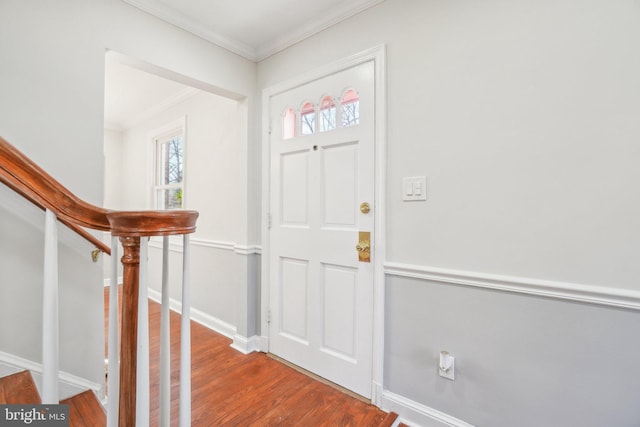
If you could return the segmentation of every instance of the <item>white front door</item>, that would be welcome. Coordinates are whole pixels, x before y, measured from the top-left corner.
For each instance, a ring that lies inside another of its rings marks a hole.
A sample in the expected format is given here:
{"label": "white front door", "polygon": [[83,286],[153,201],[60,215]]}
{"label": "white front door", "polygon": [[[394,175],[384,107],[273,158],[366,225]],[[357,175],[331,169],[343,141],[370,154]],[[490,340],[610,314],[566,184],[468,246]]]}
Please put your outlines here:
{"label": "white front door", "polygon": [[[373,282],[375,256],[374,249],[374,104],[374,62],[370,61],[275,95],[270,98],[271,128],[270,161],[270,208],[271,220],[269,254],[270,304],[269,351],[299,366],[370,399],[372,388]],[[359,242],[359,232],[371,232],[371,262],[361,262],[356,247]],[[364,202],[370,206],[370,211],[360,207]]]}

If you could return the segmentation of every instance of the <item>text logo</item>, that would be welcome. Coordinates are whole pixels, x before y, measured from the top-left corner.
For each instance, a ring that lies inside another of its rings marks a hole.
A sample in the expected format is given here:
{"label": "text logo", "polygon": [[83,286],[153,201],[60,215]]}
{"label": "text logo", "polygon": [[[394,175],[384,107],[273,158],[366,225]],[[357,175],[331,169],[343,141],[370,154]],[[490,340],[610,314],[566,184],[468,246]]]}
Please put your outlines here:
{"label": "text logo", "polygon": [[0,405],[0,427],[32,426],[35,427],[70,427],[69,418],[69,405]]}

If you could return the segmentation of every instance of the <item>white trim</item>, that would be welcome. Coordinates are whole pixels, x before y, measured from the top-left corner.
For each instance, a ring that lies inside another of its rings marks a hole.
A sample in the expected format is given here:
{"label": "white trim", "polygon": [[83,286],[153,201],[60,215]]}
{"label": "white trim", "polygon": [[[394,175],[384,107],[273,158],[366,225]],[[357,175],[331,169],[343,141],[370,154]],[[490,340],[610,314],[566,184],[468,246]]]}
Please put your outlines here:
{"label": "white trim", "polygon": [[215,32],[169,7],[162,5],[158,1],[142,0],[123,0],[127,3],[162,20],[178,27],[245,58],[254,61],[256,60],[256,53],[254,48],[248,45],[228,38]]}
{"label": "white trim", "polygon": [[[223,250],[234,252],[239,255],[246,255],[261,254],[262,250],[261,245],[242,245],[232,242],[218,241],[206,239],[199,239],[193,238],[189,241],[192,245],[197,246]],[[181,240],[170,240],[170,250],[174,252],[183,252],[183,245]],[[152,238],[150,242],[150,247],[161,249],[162,247],[162,241],[157,239]]]}
{"label": "white trim", "polygon": [[[385,304],[384,277],[386,205],[386,116],[386,50],[384,45],[379,45],[294,78],[264,89],[262,97],[262,204],[261,239],[264,256],[261,261],[261,338],[258,342],[261,351],[268,352],[269,336],[269,326],[266,316],[269,304],[269,253],[270,237],[269,233],[270,197],[270,100],[273,96],[302,85],[373,60],[375,67],[375,189],[375,209],[376,213],[374,231],[374,281],[373,285],[374,299],[373,316],[372,389],[377,384],[383,385],[384,351],[384,308]],[[380,404],[377,394],[372,392],[372,403],[379,406]]]}
{"label": "white trim", "polygon": [[292,31],[285,35],[256,48],[256,52],[253,60],[257,62],[261,61],[300,42],[333,26],[374,6],[385,0],[370,0],[358,3],[354,6],[349,2],[343,2],[333,7],[333,9],[320,18]]}
{"label": "white trim", "polygon": [[279,37],[260,46],[255,47],[223,35],[170,7],[156,1],[146,0],[123,0],[127,3],[160,19],[254,62],[258,62],[330,27],[380,3],[385,0],[369,0],[361,1],[354,6],[352,2],[343,2],[335,7],[330,11],[306,25],[289,32],[286,36]]}
{"label": "white trim", "polygon": [[[236,326],[221,320],[202,311],[191,307],[190,312],[192,320],[216,332],[229,338],[233,339],[236,334]],[[149,299],[150,299],[161,304],[161,293],[149,287],[148,292]],[[182,305],[180,301],[170,298],[170,307],[172,311],[179,313],[182,311]]]}
{"label": "white trim", "polygon": [[235,245],[233,249],[235,253],[242,255],[246,255],[261,254],[262,248],[261,250],[261,246],[257,245],[249,245],[245,246],[241,245]]}
{"label": "white trim", "polygon": [[389,262],[385,264],[384,271],[388,275],[411,278],[482,288],[532,295],[599,305],[619,307],[636,310],[640,310],[640,291],[617,288],[610,288],[581,284],[491,274],[441,268]]}
{"label": "white trim", "polygon": [[412,425],[417,425],[425,427],[440,427],[444,426],[457,427],[473,427],[473,425],[449,415],[411,400],[403,396],[387,391],[383,391],[382,396],[382,408],[387,411],[391,411],[399,413],[400,421]]}
{"label": "white trim", "polygon": [[[58,381],[59,387],[59,398],[62,400],[83,392],[89,389],[93,391],[99,398],[103,398],[103,389],[102,385],[63,371],[59,371]],[[26,370],[31,371],[38,388],[41,389],[42,375],[42,364],[7,353],[0,351],[0,376],[4,376]]]}
{"label": "white trim", "polygon": [[238,334],[233,335],[233,342],[231,345],[231,347],[240,352],[246,355],[252,352],[259,351],[259,337],[255,335],[248,338]]}

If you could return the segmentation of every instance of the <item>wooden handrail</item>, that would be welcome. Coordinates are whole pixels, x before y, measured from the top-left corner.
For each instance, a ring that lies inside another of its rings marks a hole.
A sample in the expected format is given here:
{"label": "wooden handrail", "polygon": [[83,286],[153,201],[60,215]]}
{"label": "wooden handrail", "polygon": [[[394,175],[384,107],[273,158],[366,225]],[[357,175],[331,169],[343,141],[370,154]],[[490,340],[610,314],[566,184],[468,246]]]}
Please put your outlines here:
{"label": "wooden handrail", "polygon": [[94,230],[109,231],[110,226],[106,216],[110,211],[90,204],[81,200],[22,153],[0,136],[0,181],[40,207],[51,210],[60,220]]}
{"label": "wooden handrail", "polygon": [[[103,242],[81,227],[86,227],[105,231],[109,225],[106,216],[107,210],[87,204],[78,199],[68,190],[3,138],[0,136],[0,181],[38,207],[44,210],[48,209],[55,213],[59,221],[92,244],[101,251],[110,255],[110,248]],[[84,218],[71,215],[70,211],[86,212],[88,210],[93,212],[88,218]],[[83,208],[77,209],[69,209],[76,205]],[[90,225],[96,225],[96,221],[100,227],[96,228]]]}
{"label": "wooden handrail", "polygon": [[0,136],[0,181],[40,208],[49,210],[54,213],[58,220],[105,252],[110,253],[109,248],[84,229],[108,231],[114,236],[119,236],[124,248],[123,261],[123,290],[120,362],[120,391],[119,426],[126,427],[135,426],[136,374],[137,346],[137,312],[138,302],[140,237],[179,235],[194,233],[198,215],[196,211],[177,210],[167,211],[114,211],[95,206],[81,200],[8,142]]}

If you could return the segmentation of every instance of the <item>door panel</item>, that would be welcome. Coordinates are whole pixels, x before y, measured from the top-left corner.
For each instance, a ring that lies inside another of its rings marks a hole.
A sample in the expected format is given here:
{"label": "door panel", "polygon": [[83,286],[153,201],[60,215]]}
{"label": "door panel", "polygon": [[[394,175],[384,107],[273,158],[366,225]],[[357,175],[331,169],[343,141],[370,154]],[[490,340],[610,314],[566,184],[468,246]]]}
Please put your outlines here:
{"label": "door panel", "polygon": [[308,344],[307,337],[307,318],[306,307],[308,283],[308,262],[303,260],[298,260],[286,258],[281,258],[281,271],[280,295],[281,301],[280,305],[281,311],[279,315],[280,320],[280,333],[298,341],[303,344]]}

